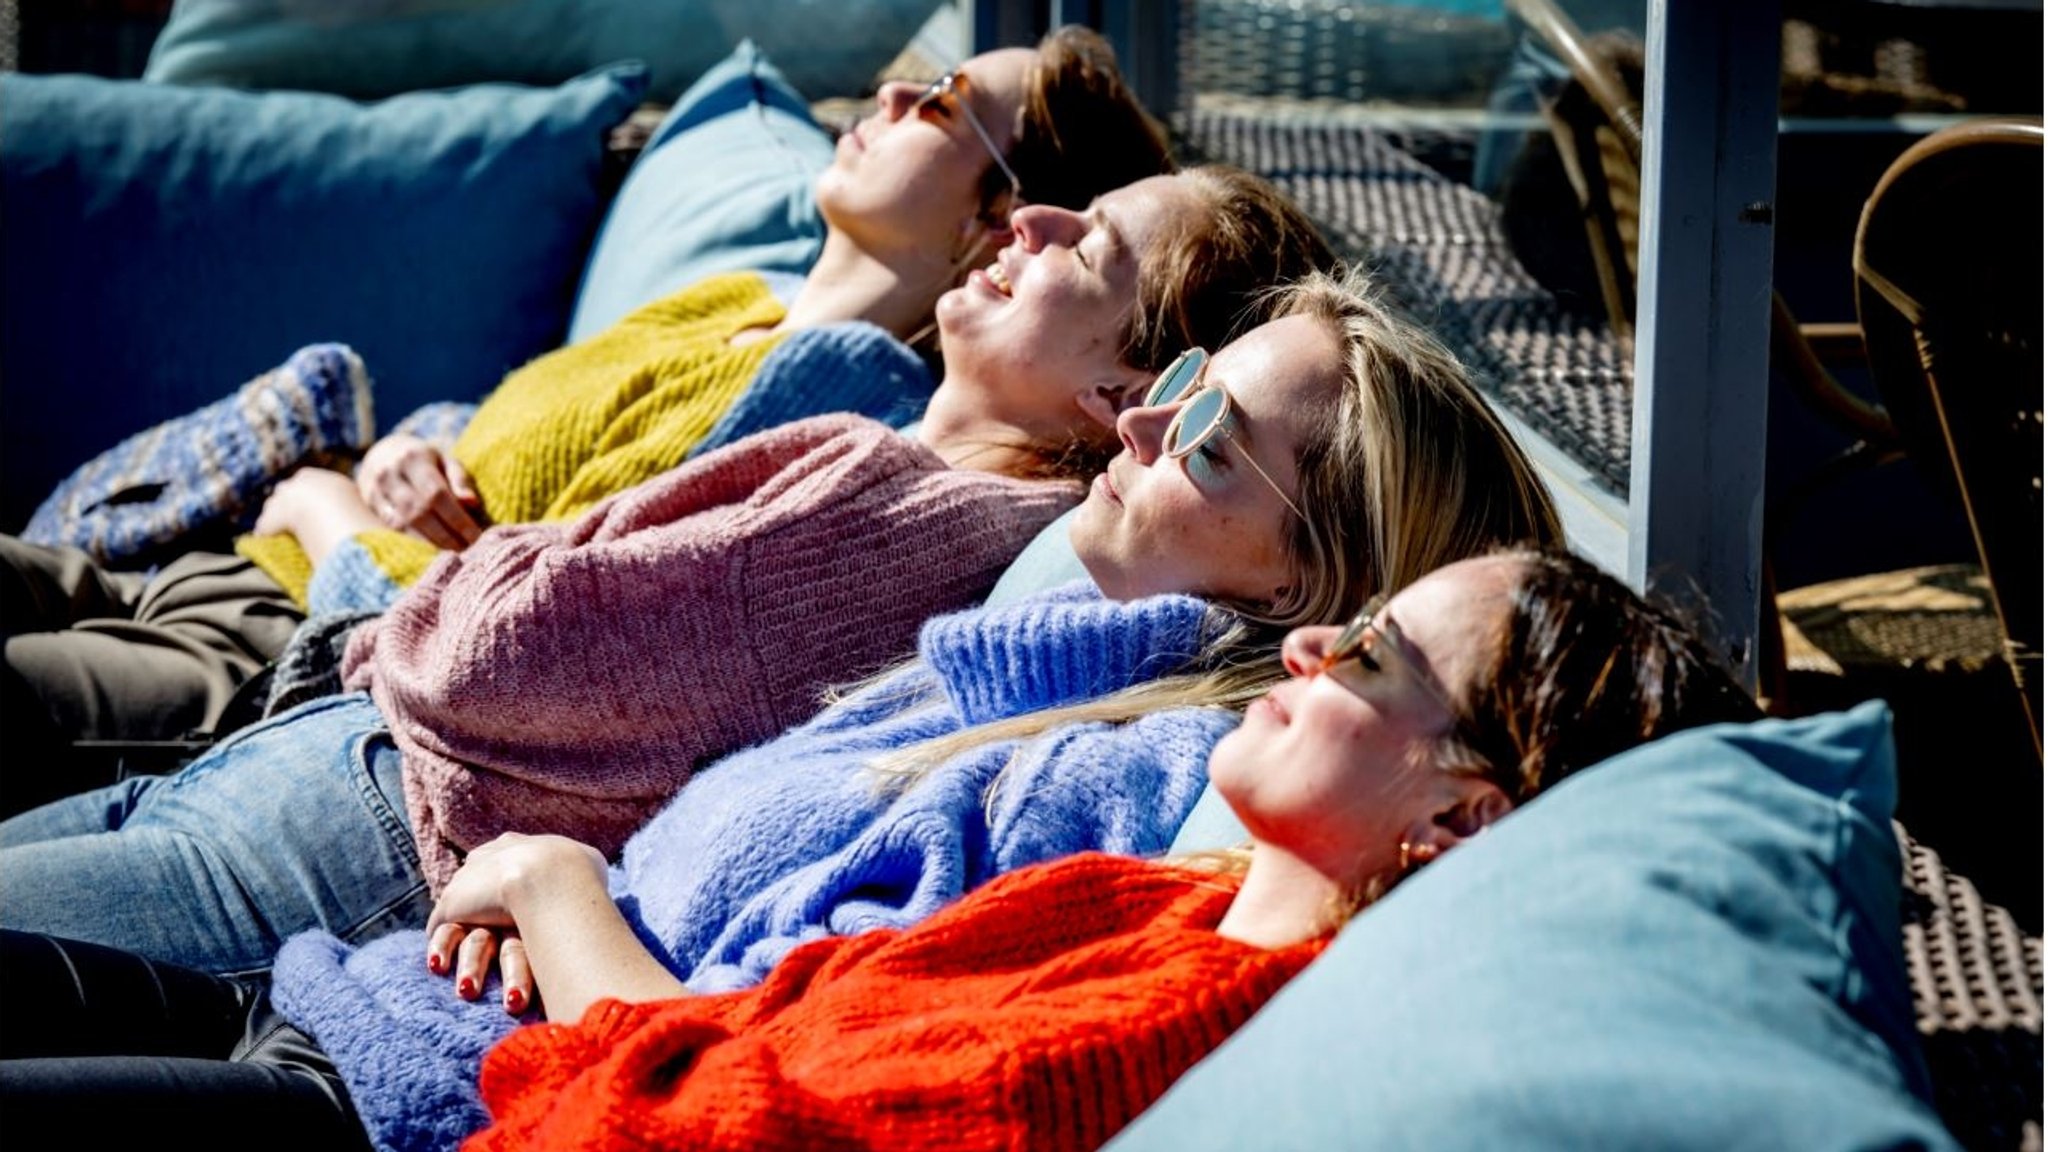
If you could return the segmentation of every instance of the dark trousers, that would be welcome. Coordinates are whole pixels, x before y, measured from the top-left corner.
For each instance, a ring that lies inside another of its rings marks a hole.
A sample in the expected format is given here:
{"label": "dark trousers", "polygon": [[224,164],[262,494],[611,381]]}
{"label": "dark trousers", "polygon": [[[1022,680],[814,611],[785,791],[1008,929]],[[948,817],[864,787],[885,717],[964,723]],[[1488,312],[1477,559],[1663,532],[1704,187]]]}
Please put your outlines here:
{"label": "dark trousers", "polygon": [[337,1073],[316,1044],[278,1017],[261,984],[224,979],[96,945],[0,929],[0,1139],[61,1136],[72,1147],[157,1146],[174,1136],[199,1136],[210,1150],[360,1150],[370,1145]]}
{"label": "dark trousers", "polygon": [[70,742],[81,740],[168,740],[214,726],[240,686],[283,649],[303,615],[283,589],[249,562],[235,555],[191,553],[173,560],[154,576],[105,569],[79,550],[40,547],[0,534],[0,634],[4,634],[4,667],[0,667],[0,716],[9,763],[0,777],[0,816],[114,782],[107,762],[71,755]]}

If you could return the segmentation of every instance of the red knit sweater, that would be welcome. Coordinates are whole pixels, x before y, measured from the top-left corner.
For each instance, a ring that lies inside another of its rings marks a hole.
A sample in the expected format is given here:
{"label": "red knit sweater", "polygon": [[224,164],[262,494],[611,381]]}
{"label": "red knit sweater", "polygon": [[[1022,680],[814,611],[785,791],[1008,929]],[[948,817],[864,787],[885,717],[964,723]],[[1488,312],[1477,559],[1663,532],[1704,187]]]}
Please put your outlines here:
{"label": "red knit sweater", "polygon": [[758,989],[639,1005],[601,1001],[577,1025],[543,1024],[517,1031],[487,1056],[480,1086],[496,1123],[465,1144],[465,1152],[535,1149],[1097,1148],[1146,1107],[1321,950],[1322,941],[1267,952],[1214,934],[1235,884],[1203,873],[1093,853],[1000,877],[914,929],[821,940],[792,952]]}

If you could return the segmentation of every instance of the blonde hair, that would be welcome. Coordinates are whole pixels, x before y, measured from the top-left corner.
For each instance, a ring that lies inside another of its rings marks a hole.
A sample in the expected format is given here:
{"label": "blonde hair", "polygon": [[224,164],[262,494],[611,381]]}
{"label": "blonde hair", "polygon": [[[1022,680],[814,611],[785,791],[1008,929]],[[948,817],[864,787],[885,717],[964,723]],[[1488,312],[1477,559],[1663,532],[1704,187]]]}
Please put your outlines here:
{"label": "blonde hair", "polygon": [[1294,518],[1285,551],[1293,579],[1281,603],[1221,601],[1199,659],[1182,672],[1087,701],[990,722],[884,754],[871,766],[899,787],[965,751],[996,740],[1027,740],[1068,723],[1122,723],[1166,708],[1204,706],[1241,710],[1283,675],[1277,641],[1295,626],[1342,621],[1374,594],[1393,591],[1437,567],[1511,543],[1551,544],[1563,538],[1553,507],[1532,466],[1477,392],[1456,358],[1426,332],[1387,309],[1362,281],[1313,272],[1263,302],[1267,316],[1312,316],[1338,343],[1341,384],[1325,412],[1312,419],[1296,465],[1303,518]]}
{"label": "blonde hair", "polygon": [[1338,344],[1344,383],[1309,424],[1309,435],[1299,450],[1297,502],[1307,515],[1293,519],[1285,550],[1296,578],[1279,602],[1228,604],[1249,618],[1283,629],[1343,620],[1374,595],[1393,592],[1436,568],[1510,542],[1549,544],[1563,540],[1554,507],[1533,467],[1472,383],[1460,362],[1424,328],[1397,315],[1363,277],[1313,274],[1273,294],[1272,317],[1305,316],[1317,320]]}

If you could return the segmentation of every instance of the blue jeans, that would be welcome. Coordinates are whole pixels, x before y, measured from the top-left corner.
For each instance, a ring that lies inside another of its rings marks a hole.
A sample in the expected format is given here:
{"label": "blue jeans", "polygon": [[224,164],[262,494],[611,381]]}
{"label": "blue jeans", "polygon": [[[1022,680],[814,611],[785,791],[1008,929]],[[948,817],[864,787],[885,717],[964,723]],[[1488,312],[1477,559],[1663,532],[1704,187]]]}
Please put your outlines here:
{"label": "blue jeans", "polygon": [[266,972],[286,937],[320,927],[350,942],[362,942],[396,929],[421,926],[432,906],[404,808],[399,755],[381,715],[366,694],[318,699],[233,735],[176,775],[136,779],[35,809],[0,823],[0,926],[100,943],[208,972],[236,975]]}

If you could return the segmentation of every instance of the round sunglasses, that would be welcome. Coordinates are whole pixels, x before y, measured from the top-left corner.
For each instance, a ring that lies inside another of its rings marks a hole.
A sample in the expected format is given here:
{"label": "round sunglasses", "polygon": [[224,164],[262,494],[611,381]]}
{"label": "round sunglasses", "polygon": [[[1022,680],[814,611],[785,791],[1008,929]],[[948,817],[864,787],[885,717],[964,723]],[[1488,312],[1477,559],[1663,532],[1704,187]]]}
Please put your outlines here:
{"label": "round sunglasses", "polygon": [[968,98],[969,82],[965,74],[955,70],[944,74],[932,82],[912,104],[913,113],[921,114],[932,107],[958,108],[1010,185],[1012,209],[1024,203],[1020,179],[1008,163],[993,138],[974,111]]}
{"label": "round sunglasses", "polygon": [[1449,717],[1454,734],[1469,748],[1476,748],[1465,714],[1453,705],[1446,690],[1406,652],[1398,624],[1383,613],[1388,596],[1374,596],[1329,645],[1315,673],[1328,676],[1355,695],[1366,699],[1370,678],[1382,671],[1388,661],[1402,665],[1406,672]]}
{"label": "round sunglasses", "polygon": [[1163,451],[1185,469],[1187,458],[1218,436],[1236,445],[1243,459],[1297,517],[1307,521],[1305,514],[1230,431],[1229,425],[1238,406],[1233,396],[1221,382],[1206,379],[1210,357],[1205,349],[1191,348],[1181,354],[1163,371],[1146,394],[1144,403],[1148,407],[1179,403],[1180,407],[1163,435]]}

